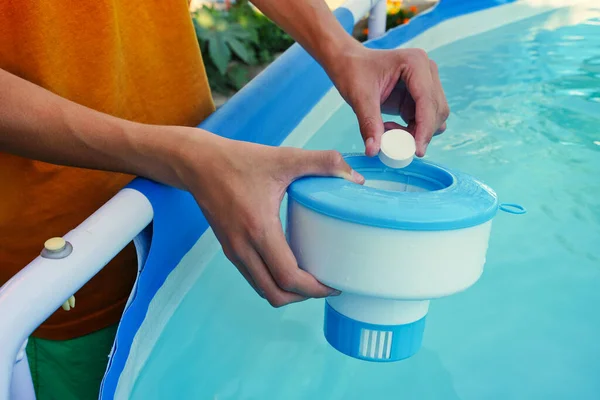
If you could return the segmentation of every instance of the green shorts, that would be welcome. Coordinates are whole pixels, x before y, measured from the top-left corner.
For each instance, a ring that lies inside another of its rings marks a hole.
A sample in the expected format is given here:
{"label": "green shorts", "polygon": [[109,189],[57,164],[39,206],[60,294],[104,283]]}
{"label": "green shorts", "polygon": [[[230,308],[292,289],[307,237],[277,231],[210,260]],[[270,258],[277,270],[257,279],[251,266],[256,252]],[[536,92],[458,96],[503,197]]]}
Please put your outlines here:
{"label": "green shorts", "polygon": [[63,341],[54,341],[31,337],[28,342],[27,351],[28,358],[37,398],[39,400],[97,400],[99,396],[99,390],[107,365],[109,356],[116,334],[117,324],[110,327],[79,338]]}

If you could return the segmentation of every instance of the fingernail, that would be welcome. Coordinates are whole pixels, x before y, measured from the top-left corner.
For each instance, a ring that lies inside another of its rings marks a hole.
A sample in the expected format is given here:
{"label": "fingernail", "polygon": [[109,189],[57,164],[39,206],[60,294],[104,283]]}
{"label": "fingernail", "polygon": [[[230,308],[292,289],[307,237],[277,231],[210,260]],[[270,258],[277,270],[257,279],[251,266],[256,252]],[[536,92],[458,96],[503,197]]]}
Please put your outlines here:
{"label": "fingernail", "polygon": [[341,291],[333,289],[330,292],[330,296],[339,296],[341,293]]}

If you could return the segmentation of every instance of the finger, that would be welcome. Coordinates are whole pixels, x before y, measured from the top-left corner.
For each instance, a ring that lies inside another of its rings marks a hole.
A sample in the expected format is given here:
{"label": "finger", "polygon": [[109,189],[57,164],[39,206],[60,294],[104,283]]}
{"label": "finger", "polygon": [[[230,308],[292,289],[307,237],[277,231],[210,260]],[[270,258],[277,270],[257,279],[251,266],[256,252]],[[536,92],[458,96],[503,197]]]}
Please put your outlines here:
{"label": "finger", "polygon": [[320,283],[314,276],[298,267],[297,262],[285,238],[283,230],[278,219],[276,224],[269,230],[270,234],[262,236],[260,243],[256,243],[256,247],[275,281],[283,291],[295,293],[307,298],[321,298],[339,294],[339,292]]}
{"label": "finger", "polygon": [[257,286],[258,290],[264,294],[263,298],[266,298],[273,307],[281,307],[288,304],[301,301],[306,300],[306,297],[296,293],[285,291],[278,286],[266,265],[258,252],[253,248],[248,248],[244,257],[244,263]]}
{"label": "finger", "polygon": [[433,81],[436,89],[435,92],[437,96],[437,105],[438,117],[441,124],[437,131],[434,134],[434,136],[441,134],[446,130],[446,120],[448,119],[450,110],[447,101],[439,75],[439,71],[436,63],[432,60],[430,60],[430,69]]}
{"label": "finger", "polygon": [[409,63],[410,68],[406,73],[408,79],[405,80],[408,90],[415,102],[415,128],[416,154],[420,157],[424,156],[426,148],[434,133],[440,126],[442,122],[438,123],[436,96],[434,93],[436,89],[432,77],[428,58],[425,52],[415,52]]}
{"label": "finger", "polygon": [[290,170],[293,175],[290,179],[291,181],[304,176],[333,176],[342,178],[359,184],[363,184],[365,180],[363,176],[351,168],[340,153],[336,151],[310,151],[299,149],[295,149],[294,155],[287,160],[291,163]]}
{"label": "finger", "polygon": [[368,156],[375,156],[379,152],[380,146],[381,136],[384,132],[383,122],[381,114],[381,102],[379,98],[375,96],[371,98],[361,98],[356,102],[353,103],[353,108],[359,123],[359,127],[365,146],[365,154]]}
{"label": "finger", "polygon": [[437,131],[439,126],[437,122],[437,111],[435,103],[430,96],[415,100],[416,104],[416,114],[414,126],[414,133],[416,145],[416,156],[423,157],[434,133]]}

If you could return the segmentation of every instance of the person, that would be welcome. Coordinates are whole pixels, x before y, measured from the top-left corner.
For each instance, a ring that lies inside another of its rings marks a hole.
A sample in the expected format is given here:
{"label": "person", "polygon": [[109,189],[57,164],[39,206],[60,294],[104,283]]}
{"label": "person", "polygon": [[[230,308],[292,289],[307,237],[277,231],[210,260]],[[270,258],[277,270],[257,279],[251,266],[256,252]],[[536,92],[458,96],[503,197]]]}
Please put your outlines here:
{"label": "person", "polygon": [[[0,286],[35,257],[46,239],[70,231],[137,175],[192,192],[222,246],[223,251],[251,286],[273,306],[338,294],[298,267],[286,241],[279,218],[280,199],[291,181],[305,175],[337,176],[361,184],[364,179],[349,167],[338,152],[275,147],[230,140],[195,127],[215,109],[186,1],[106,0],[67,2],[7,1],[0,2],[0,184],[3,189],[0,198]],[[383,131],[397,125],[382,122],[382,105],[400,114],[417,141],[417,156],[423,156],[433,135],[444,131],[449,111],[435,63],[420,49],[374,50],[366,48],[345,32],[323,0],[256,0],[252,3],[296,40],[321,65],[356,115],[367,155],[376,156]],[[96,398],[118,322],[136,276],[136,256],[131,244],[77,293],[77,306],[68,312],[59,309],[33,333],[27,348],[38,399],[83,399]]]}

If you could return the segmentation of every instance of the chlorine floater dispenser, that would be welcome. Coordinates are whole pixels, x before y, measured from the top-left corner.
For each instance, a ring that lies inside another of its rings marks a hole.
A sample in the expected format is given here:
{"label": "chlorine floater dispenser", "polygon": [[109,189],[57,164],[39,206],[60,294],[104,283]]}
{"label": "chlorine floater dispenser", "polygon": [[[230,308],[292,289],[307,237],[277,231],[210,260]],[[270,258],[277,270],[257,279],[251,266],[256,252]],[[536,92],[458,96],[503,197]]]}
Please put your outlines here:
{"label": "chlorine floater dispenser", "polygon": [[499,208],[512,213],[525,213],[524,209],[517,205],[500,206],[493,190],[473,177],[418,159],[402,162],[403,155],[391,161],[389,152],[377,158],[360,155],[346,155],[345,159],[351,167],[364,176],[367,181],[362,186],[342,179],[319,177],[309,177],[297,180],[288,188],[287,237],[300,266],[326,285],[341,291],[341,295],[327,298],[325,304],[324,333],[329,344],[342,353],[355,358],[372,361],[397,361],[414,355],[421,346],[430,300],[458,293],[472,286],[482,274],[493,219]]}

